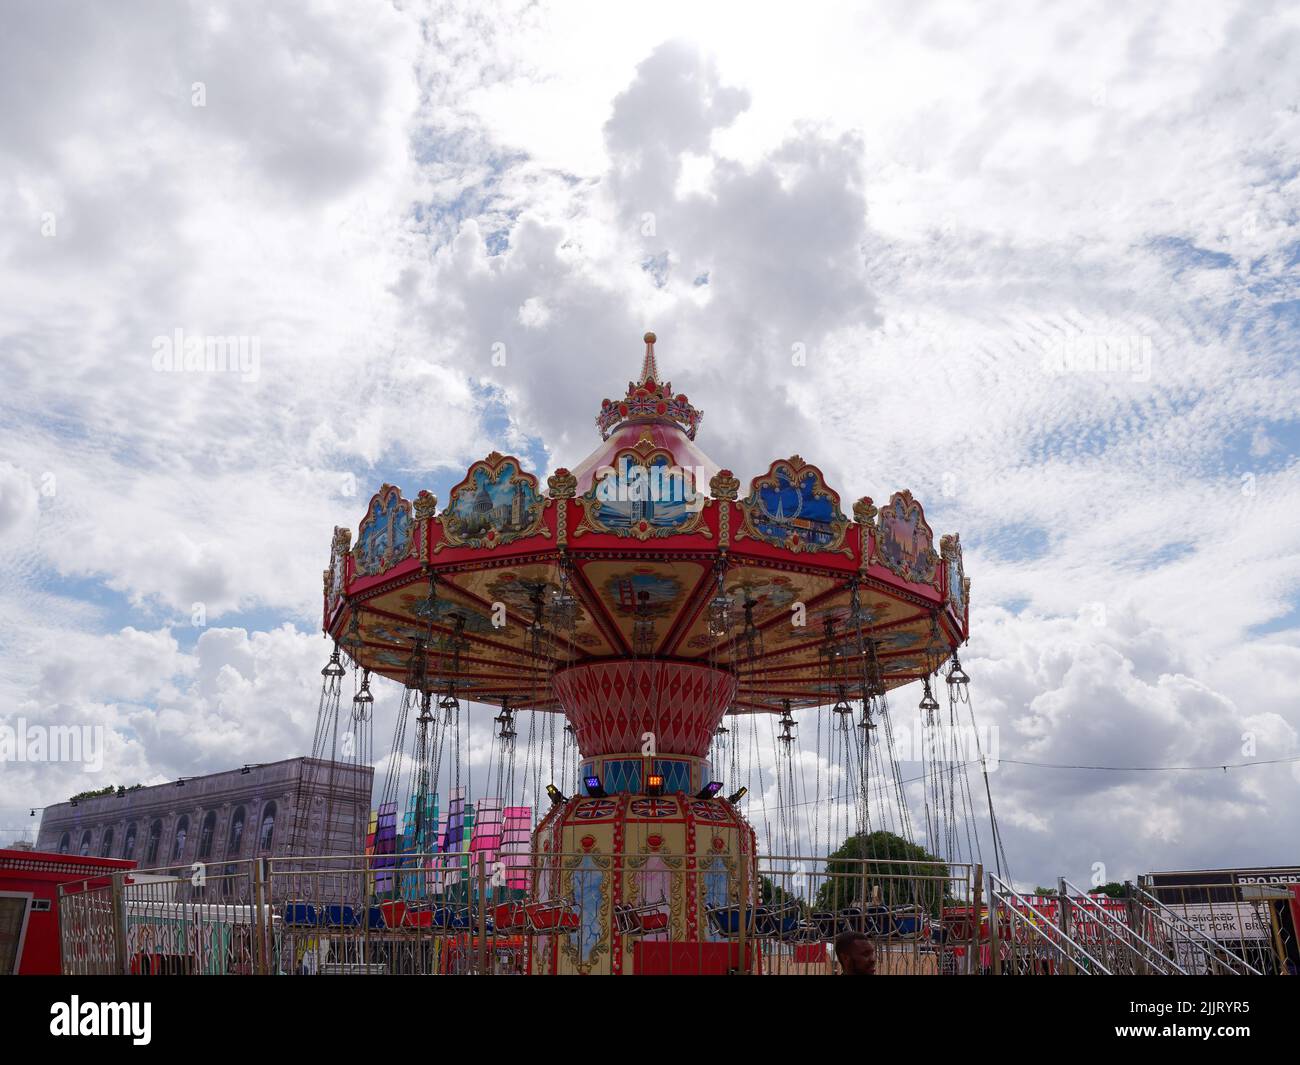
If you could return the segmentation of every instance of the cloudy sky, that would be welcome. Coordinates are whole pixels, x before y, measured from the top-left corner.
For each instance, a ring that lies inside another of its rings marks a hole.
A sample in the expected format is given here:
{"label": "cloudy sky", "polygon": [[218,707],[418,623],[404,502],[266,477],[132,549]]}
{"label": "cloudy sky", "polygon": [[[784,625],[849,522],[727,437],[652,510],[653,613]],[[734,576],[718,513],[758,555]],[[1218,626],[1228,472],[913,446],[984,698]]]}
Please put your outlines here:
{"label": "cloudy sky", "polygon": [[[1295,863],[1300,758],[1300,217],[1300,14],[1284,3],[999,5],[997,14],[962,3],[802,4],[775,11],[696,3],[610,4],[66,4],[8,3],[0,30],[0,695],[0,722],[102,724],[109,740],[101,774],[66,765],[0,765],[0,843],[30,833],[29,809],[105,783],[155,782],[309,751],[325,644],[318,630],[320,584],[334,524],[356,524],[371,490],[385,480],[442,497],[474,458],[510,449],[540,474],[578,461],[595,446],[594,412],[637,368],[643,330],[656,329],[661,368],[707,414],[699,443],[745,481],[794,451],[821,466],[845,499],[912,488],[939,532],[960,531],[973,584],[972,641],[964,657],[979,718],[1001,730],[994,798],[1017,880],[1131,876],[1151,869]],[[256,375],[159,372],[157,337],[256,337]],[[1093,771],[1010,764],[1006,759],[1057,765],[1192,767],[1274,761],[1227,771]],[[396,707],[381,691],[380,734]]]}

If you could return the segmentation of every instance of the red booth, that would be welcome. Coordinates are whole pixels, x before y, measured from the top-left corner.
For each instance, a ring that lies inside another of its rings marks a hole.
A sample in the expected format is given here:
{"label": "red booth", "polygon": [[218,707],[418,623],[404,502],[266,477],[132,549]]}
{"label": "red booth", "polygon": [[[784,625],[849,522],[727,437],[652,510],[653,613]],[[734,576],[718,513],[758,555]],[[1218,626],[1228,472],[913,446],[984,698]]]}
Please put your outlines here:
{"label": "red booth", "polygon": [[57,975],[61,972],[58,914],[58,885],[102,877],[117,871],[134,869],[136,862],[24,850],[0,850],[0,974],[39,975]]}

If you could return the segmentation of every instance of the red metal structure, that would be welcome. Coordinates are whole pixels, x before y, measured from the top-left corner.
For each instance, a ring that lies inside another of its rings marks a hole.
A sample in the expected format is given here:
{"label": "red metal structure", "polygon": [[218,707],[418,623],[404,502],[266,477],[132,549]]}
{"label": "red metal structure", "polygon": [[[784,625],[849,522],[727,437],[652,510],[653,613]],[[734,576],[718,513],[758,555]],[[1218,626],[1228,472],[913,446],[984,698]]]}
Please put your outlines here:
{"label": "red metal structure", "polygon": [[87,888],[105,885],[112,873],[135,868],[135,861],[96,858],[26,850],[0,850],[0,972],[22,975],[58,975],[61,970],[58,888],[60,884],[88,881]]}

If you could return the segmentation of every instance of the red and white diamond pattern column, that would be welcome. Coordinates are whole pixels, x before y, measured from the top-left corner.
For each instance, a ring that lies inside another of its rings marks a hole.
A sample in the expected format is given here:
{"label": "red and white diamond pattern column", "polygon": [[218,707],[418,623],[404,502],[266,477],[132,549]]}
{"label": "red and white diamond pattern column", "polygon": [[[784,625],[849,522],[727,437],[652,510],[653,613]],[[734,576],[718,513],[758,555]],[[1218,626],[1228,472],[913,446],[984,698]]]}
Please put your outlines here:
{"label": "red and white diamond pattern column", "polygon": [[576,733],[578,748],[583,757],[640,751],[643,733],[653,733],[658,754],[706,757],[712,735],[735,694],[736,679],[731,673],[698,664],[679,662],[625,660],[579,664],[554,674],[554,689]]}

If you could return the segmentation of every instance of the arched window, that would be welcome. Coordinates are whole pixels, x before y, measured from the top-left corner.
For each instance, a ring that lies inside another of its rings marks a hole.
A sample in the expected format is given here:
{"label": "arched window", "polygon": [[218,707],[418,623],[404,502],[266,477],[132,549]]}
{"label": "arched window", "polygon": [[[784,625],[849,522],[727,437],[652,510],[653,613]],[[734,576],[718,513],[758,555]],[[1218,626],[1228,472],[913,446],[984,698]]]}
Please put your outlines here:
{"label": "arched window", "polygon": [[211,857],[217,815],[215,810],[208,812],[202,823],[197,855],[197,861],[208,861]]}
{"label": "arched window", "polygon": [[266,852],[271,849],[274,833],[277,810],[276,803],[271,800],[264,808],[259,834],[258,845],[259,851]]}
{"label": "arched window", "polygon": [[233,811],[226,852],[228,858],[235,858],[239,856],[242,843],[242,838],[244,831],[246,816],[245,807],[239,806]]}
{"label": "arched window", "polygon": [[157,862],[162,830],[162,820],[155,820],[151,825],[146,849],[145,862],[145,867],[153,867]]}
{"label": "arched window", "polygon": [[122,857],[127,860],[133,860],[134,856],[137,836],[137,827],[135,822],[131,822],[127,827],[124,839],[123,853]]}
{"label": "arched window", "polygon": [[65,854],[69,853],[70,847],[70,835],[68,832],[64,832],[60,840],[58,851],[59,854]]}
{"label": "arched window", "polygon": [[104,858],[111,857],[111,853],[114,840],[114,830],[110,826],[105,832],[101,844],[100,856]]}
{"label": "arched window", "polygon": [[178,861],[183,857],[189,828],[189,819],[187,815],[183,815],[178,821],[175,829],[174,842],[170,861]]}
{"label": "arched window", "polygon": [[91,842],[92,834],[90,830],[85,830],[82,836],[79,851],[79,856],[89,856],[91,847]]}

